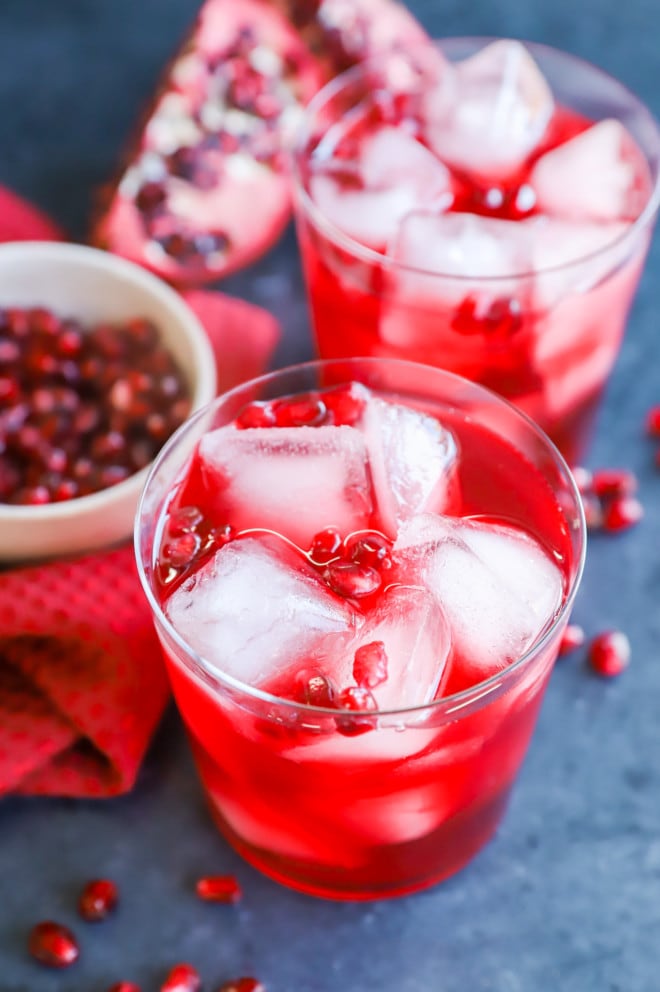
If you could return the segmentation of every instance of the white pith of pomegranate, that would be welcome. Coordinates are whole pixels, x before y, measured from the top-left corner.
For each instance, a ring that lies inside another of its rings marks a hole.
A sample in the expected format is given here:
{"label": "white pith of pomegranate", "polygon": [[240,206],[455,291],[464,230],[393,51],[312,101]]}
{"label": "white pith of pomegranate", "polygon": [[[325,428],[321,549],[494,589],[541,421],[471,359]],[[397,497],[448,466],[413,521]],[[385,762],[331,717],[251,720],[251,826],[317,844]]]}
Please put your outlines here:
{"label": "white pith of pomegranate", "polygon": [[280,12],[258,0],[206,0],[192,33],[172,64],[128,164],[93,231],[94,242],[147,267],[177,285],[193,285],[211,281],[253,261],[276,241],[290,217],[291,194],[285,149],[288,135],[303,105],[322,83],[320,69],[300,38]]}

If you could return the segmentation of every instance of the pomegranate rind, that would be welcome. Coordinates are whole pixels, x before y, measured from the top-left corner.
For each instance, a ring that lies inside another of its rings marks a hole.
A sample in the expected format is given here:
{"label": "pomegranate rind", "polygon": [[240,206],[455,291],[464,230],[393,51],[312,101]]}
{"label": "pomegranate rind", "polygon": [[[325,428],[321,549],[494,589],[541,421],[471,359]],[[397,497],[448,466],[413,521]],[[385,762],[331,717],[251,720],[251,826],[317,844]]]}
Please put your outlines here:
{"label": "pomegranate rind", "polygon": [[[285,147],[297,114],[323,81],[320,69],[301,38],[280,12],[260,0],[206,0],[188,38],[168,68],[118,181],[110,190],[92,232],[91,242],[144,266],[177,286],[201,286],[254,262],[279,239],[291,216],[291,193]],[[223,68],[229,64],[266,75],[279,100],[278,111],[265,120],[254,110],[239,109],[232,100]],[[182,149],[191,152],[195,166],[213,177],[205,184],[198,176],[172,175],[165,159]],[[150,215],[139,209],[135,197],[148,181],[164,187],[165,201]],[[207,240],[204,252],[166,250],[167,239],[177,235]],[[231,148],[216,145],[222,135]],[[208,239],[216,238],[217,248],[208,248]],[[260,155],[260,143],[268,149]],[[236,45],[243,45],[237,56]]]}

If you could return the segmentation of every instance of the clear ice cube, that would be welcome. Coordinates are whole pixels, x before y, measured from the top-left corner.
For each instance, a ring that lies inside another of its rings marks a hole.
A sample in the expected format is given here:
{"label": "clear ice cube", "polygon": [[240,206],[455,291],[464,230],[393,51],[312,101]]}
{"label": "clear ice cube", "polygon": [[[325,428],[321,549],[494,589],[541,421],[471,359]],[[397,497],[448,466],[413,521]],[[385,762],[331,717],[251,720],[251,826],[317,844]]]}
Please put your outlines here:
{"label": "clear ice cube", "polygon": [[539,543],[521,530],[507,524],[427,515],[420,515],[403,527],[394,546],[395,575],[403,581],[424,583],[437,597],[448,619],[454,651],[451,667],[460,666],[462,684],[475,684],[503,669],[526,651],[554,616],[562,601],[562,576],[559,569]]}
{"label": "clear ice cube", "polygon": [[273,530],[285,536],[303,549],[309,548],[314,534],[332,525],[344,534],[367,527],[372,508],[371,487],[367,471],[367,454],[364,439],[358,431],[346,426],[236,429],[230,426],[207,433],[200,442],[198,452],[202,474],[209,492],[216,492],[218,513],[223,513],[237,530],[259,527]]}
{"label": "clear ice cube", "polygon": [[257,537],[245,536],[227,544],[178,587],[165,603],[165,613],[174,627],[194,651],[220,672],[253,686],[259,686],[304,663],[305,656],[328,633],[352,633],[358,618],[346,603],[331,593],[311,566],[284,541],[269,536]]}
{"label": "clear ice cube", "polygon": [[473,56],[454,65],[452,72],[445,73],[440,79],[439,85],[428,92],[423,103],[429,145],[441,159],[456,167],[493,182],[506,177],[520,168],[541,140],[554,109],[554,101],[550,88],[532,57],[522,43],[512,40],[502,40],[489,44]]}
{"label": "clear ice cube", "polygon": [[365,436],[377,510],[384,531],[394,539],[400,524],[420,512],[450,512],[458,494],[457,467],[458,450],[454,435],[436,419],[404,405],[370,396],[360,425]]}
{"label": "clear ice cube", "polygon": [[[383,249],[396,230],[401,218],[412,210],[425,205],[437,209],[443,209],[451,205],[453,198],[451,176],[446,167],[415,138],[399,128],[383,126],[368,133],[361,142],[357,164],[350,166],[356,182],[361,188],[346,182],[346,165],[342,160],[327,162],[327,170],[311,177],[310,184],[311,196],[319,208],[337,227],[362,244],[375,249]],[[333,175],[333,168],[341,167],[340,175]]]}
{"label": "clear ice cube", "polygon": [[572,220],[585,219],[600,222],[634,220],[644,205],[644,192],[639,188],[635,163],[631,155],[632,139],[621,123],[613,119],[606,119],[590,127],[571,139],[542,155],[535,164],[530,174],[529,183],[535,192],[538,206],[545,213]]}

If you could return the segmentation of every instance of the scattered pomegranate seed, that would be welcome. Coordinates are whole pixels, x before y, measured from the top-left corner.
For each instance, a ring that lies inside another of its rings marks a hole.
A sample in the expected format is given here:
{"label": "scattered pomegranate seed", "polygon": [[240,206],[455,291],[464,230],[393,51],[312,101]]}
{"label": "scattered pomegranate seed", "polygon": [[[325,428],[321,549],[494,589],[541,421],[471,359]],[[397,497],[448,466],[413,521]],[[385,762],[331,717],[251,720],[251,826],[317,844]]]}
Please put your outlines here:
{"label": "scattered pomegranate seed", "polygon": [[261,982],[254,978],[245,976],[227,981],[221,985],[217,992],[266,992],[266,988]]}
{"label": "scattered pomegranate seed", "polygon": [[45,966],[56,968],[65,968],[70,966],[79,958],[79,945],[73,933],[67,928],[62,925],[52,921],[43,921],[33,927],[29,935],[28,950],[32,957]]}
{"label": "scattered pomegranate seed", "polygon": [[201,988],[201,978],[198,971],[191,965],[187,963],[178,963],[170,971],[161,986],[160,992],[198,992]]}
{"label": "scattered pomegranate seed", "polygon": [[99,879],[88,882],[84,887],[79,898],[78,909],[81,916],[88,921],[98,921],[102,920],[117,907],[118,894],[116,885],[112,881],[105,879]]}
{"label": "scattered pomegranate seed", "polygon": [[353,667],[353,676],[358,686],[363,688],[372,689],[386,681],[388,674],[388,659],[384,643],[380,641],[373,641],[358,648],[355,653]]}
{"label": "scattered pomegranate seed", "polygon": [[591,641],[588,654],[590,665],[595,672],[604,677],[613,677],[619,675],[629,665],[631,656],[631,646],[628,638],[622,631],[608,630],[598,635]]}
{"label": "scattered pomegranate seed", "polygon": [[643,506],[635,496],[622,496],[614,499],[608,504],[603,513],[602,526],[606,532],[619,532],[627,529],[637,524],[643,518],[644,512]]}
{"label": "scattered pomegranate seed", "polygon": [[222,875],[220,876],[206,876],[199,879],[196,884],[196,892],[199,898],[205,901],[216,902],[226,904],[234,904],[240,901],[243,893],[239,883],[234,875]]}
{"label": "scattered pomegranate seed", "polygon": [[636,476],[632,471],[624,469],[601,469],[594,472],[592,478],[592,488],[596,495],[601,499],[613,497],[632,495],[637,492],[638,484]]}
{"label": "scattered pomegranate seed", "polygon": [[378,590],[382,583],[382,577],[377,570],[369,566],[352,562],[337,561],[329,563],[323,572],[323,578],[333,591],[345,598],[353,598],[360,599],[370,596]]}
{"label": "scattered pomegranate seed", "polygon": [[108,992],[141,992],[141,987],[135,983],[128,981],[120,981],[113,984],[108,990]]}
{"label": "scattered pomegranate seed", "polygon": [[648,412],[646,420],[646,429],[648,434],[653,437],[660,437],[660,404],[652,407]]}
{"label": "scattered pomegranate seed", "polygon": [[583,628],[576,624],[568,624],[563,632],[559,649],[559,655],[562,656],[571,652],[582,646],[585,642],[586,636]]}

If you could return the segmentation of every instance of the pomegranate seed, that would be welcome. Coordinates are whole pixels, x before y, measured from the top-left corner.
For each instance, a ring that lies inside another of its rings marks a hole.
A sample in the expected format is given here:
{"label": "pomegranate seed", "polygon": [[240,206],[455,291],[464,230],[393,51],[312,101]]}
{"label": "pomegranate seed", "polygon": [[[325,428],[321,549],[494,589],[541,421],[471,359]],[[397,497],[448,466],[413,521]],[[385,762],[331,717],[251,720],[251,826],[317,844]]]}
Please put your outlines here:
{"label": "pomegranate seed", "polygon": [[319,670],[304,670],[297,673],[295,680],[299,698],[308,705],[326,708],[334,708],[336,695],[334,687],[330,679]]}
{"label": "pomegranate seed", "polygon": [[345,425],[354,426],[363,415],[368,397],[368,393],[365,387],[355,382],[322,392],[321,396],[328,412],[328,420],[338,426]]}
{"label": "pomegranate seed", "polygon": [[118,897],[116,885],[112,881],[105,879],[97,879],[87,883],[81,893],[78,904],[79,913],[86,921],[101,921],[116,908]]}
{"label": "pomegranate seed", "polygon": [[583,494],[591,492],[593,483],[593,475],[590,470],[582,466],[575,466],[572,470],[573,477],[579,492]]}
{"label": "pomegranate seed", "polygon": [[201,547],[201,537],[196,533],[185,533],[164,545],[161,554],[163,562],[177,568],[185,567],[191,564]]}
{"label": "pomegranate seed", "polygon": [[375,569],[369,566],[353,562],[337,561],[328,564],[322,573],[325,581],[335,593],[344,598],[353,598],[360,599],[370,596],[380,588],[382,581],[380,573]]}
{"label": "pomegranate seed", "polygon": [[135,983],[128,981],[120,981],[113,984],[106,992],[141,992],[141,987]]}
{"label": "pomegranate seed", "polygon": [[387,680],[388,674],[388,659],[384,643],[380,641],[375,641],[364,645],[357,649],[354,656],[353,671],[353,676],[358,686],[370,689],[374,688]]}
{"label": "pomegranate seed", "polygon": [[595,637],[590,644],[588,656],[591,667],[598,674],[604,677],[611,677],[619,675],[629,665],[631,656],[631,646],[628,638],[622,631],[610,630],[602,633]]}
{"label": "pomegranate seed", "polygon": [[234,904],[242,899],[242,890],[236,877],[232,875],[223,875],[221,876],[208,876],[200,878],[196,884],[196,892],[199,898],[205,901],[219,902],[225,904]]}
{"label": "pomegranate seed", "polygon": [[633,496],[621,496],[611,501],[604,511],[602,523],[603,529],[608,532],[619,532],[627,529],[639,523],[643,517],[644,511],[642,504]]}
{"label": "pomegranate seed", "polygon": [[[377,702],[369,689],[358,686],[346,688],[340,692],[338,699],[339,708],[356,713],[366,713],[377,710]],[[357,736],[374,729],[376,725],[375,718],[366,717],[362,719],[358,718],[346,718],[336,717],[337,730],[345,736]]]}
{"label": "pomegranate seed", "polygon": [[653,437],[660,437],[660,404],[652,407],[648,412],[646,420],[646,429],[648,434]]}
{"label": "pomegranate seed", "polygon": [[168,531],[171,536],[178,536],[195,531],[203,519],[203,513],[195,506],[181,506],[174,510],[171,514],[168,521]]}
{"label": "pomegranate seed", "polygon": [[327,415],[326,405],[319,396],[311,395],[307,398],[295,400],[278,400],[273,404],[276,420],[276,426],[281,427],[318,426],[325,422]]}
{"label": "pomegranate seed", "polygon": [[601,502],[595,495],[587,493],[582,493],[582,501],[586,524],[589,530],[597,530],[601,528],[603,524],[603,511]]}
{"label": "pomegranate seed", "polygon": [[65,968],[73,964],[79,958],[79,946],[73,933],[67,928],[62,925],[52,921],[45,921],[36,925],[30,932],[28,944],[29,954],[42,964],[54,968]]}
{"label": "pomegranate seed", "polygon": [[266,992],[266,987],[259,981],[252,977],[245,976],[227,981],[221,985],[217,992]]}
{"label": "pomegranate seed", "polygon": [[276,422],[276,418],[271,404],[263,402],[256,401],[245,406],[237,417],[235,422],[237,427],[244,429],[275,426]]}
{"label": "pomegranate seed", "polygon": [[344,552],[346,557],[355,562],[377,568],[390,567],[391,563],[390,555],[392,543],[389,539],[377,531],[370,531],[366,532],[357,532],[347,537],[344,543]]}
{"label": "pomegranate seed", "polygon": [[637,479],[633,472],[623,469],[601,469],[593,472],[592,487],[596,495],[602,499],[614,497],[634,495],[638,487]]}
{"label": "pomegranate seed", "polygon": [[191,965],[187,963],[179,963],[171,969],[161,987],[160,992],[199,992],[202,984],[200,976],[197,970]]}
{"label": "pomegranate seed", "polygon": [[576,624],[568,624],[563,632],[559,649],[559,655],[562,656],[569,653],[583,645],[585,641],[585,633],[582,627]]}
{"label": "pomegranate seed", "polygon": [[337,555],[342,544],[342,540],[339,531],[335,528],[330,527],[323,530],[314,535],[308,554],[312,560],[318,564],[324,564]]}

